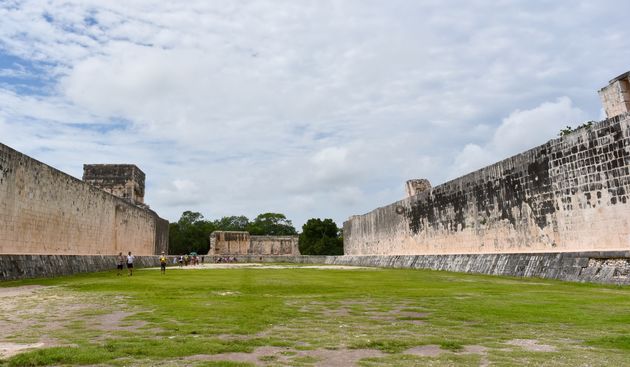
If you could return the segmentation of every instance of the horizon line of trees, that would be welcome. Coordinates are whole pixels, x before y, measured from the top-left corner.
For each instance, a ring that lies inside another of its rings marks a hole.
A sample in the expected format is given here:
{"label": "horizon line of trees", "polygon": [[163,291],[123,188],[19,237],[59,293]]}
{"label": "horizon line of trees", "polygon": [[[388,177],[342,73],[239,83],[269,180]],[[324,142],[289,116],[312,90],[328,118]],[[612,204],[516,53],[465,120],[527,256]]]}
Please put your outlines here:
{"label": "horizon line of trees", "polygon": [[[169,254],[187,254],[194,252],[201,254],[207,254],[209,250],[209,235],[215,231],[246,231],[253,235],[298,235],[297,231],[290,220],[282,213],[261,213],[252,222],[245,216],[227,216],[214,220],[206,219],[200,212],[184,211],[178,221],[169,224]],[[311,218],[302,226],[302,231],[299,235],[299,250],[304,255],[338,255],[343,254],[343,242],[341,230],[337,226],[332,219]]]}

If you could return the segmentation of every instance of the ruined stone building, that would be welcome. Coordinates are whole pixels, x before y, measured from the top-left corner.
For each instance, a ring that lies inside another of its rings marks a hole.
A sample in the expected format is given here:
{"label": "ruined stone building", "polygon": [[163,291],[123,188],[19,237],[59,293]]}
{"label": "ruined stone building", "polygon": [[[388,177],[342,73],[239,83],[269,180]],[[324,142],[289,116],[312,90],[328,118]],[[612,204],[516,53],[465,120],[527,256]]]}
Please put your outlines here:
{"label": "ruined stone building", "polygon": [[600,90],[599,93],[607,117],[610,118],[626,113],[630,112],[630,72],[626,72],[611,80],[608,85]]}
{"label": "ruined stone building", "polygon": [[14,150],[0,143],[0,254],[108,255],[130,251],[138,255],[152,255],[168,249],[168,222],[161,218],[143,203],[145,174],[134,165],[85,165],[84,182]]}
{"label": "ruined stone building", "polygon": [[353,216],[344,223],[344,254],[349,255],[459,254],[609,251],[630,251],[630,74],[625,73],[610,81],[609,85],[599,91],[608,119],[583,128],[507,159],[434,187],[427,180],[411,180],[406,184],[407,198],[374,210],[366,214]]}
{"label": "ruined stone building", "polygon": [[135,205],[147,207],[144,202],[145,178],[145,174],[136,166],[132,164],[87,164],[83,166],[83,181],[123,199]]}
{"label": "ruined stone building", "polygon": [[228,256],[245,255],[299,255],[298,240],[298,236],[269,236],[251,235],[245,231],[215,231],[210,236],[210,247],[208,255]]}

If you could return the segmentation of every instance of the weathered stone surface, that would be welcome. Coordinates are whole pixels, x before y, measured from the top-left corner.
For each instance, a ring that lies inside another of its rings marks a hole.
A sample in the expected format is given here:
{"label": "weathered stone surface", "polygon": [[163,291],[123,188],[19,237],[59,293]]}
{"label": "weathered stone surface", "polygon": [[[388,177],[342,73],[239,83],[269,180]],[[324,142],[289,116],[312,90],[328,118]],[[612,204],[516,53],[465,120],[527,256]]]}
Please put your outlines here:
{"label": "weathered stone surface", "polygon": [[0,254],[31,254],[110,255],[130,251],[139,255],[151,255],[168,248],[168,222],[158,217],[155,212],[140,207],[68,175],[16,151],[0,143]]}
{"label": "weathered stone surface", "polygon": [[[559,253],[507,254],[422,255],[385,256],[317,256],[283,255],[234,255],[238,262],[260,262],[341,265],[394,268],[428,269],[457,272],[524,277],[534,277],[579,282],[630,285],[630,250],[620,252],[581,252]],[[115,269],[115,256],[32,255],[0,255],[0,280],[9,280],[42,277],[52,277],[85,272],[93,272]],[[135,262],[135,267],[159,267],[159,256],[137,256]],[[213,263],[220,255],[213,256],[205,255],[205,263]]]}
{"label": "weathered stone surface", "polygon": [[630,114],[625,114],[594,124],[591,128],[583,129],[477,171],[438,186],[414,196],[375,210],[367,214],[354,216],[344,223],[344,254],[349,255],[398,255],[563,252],[606,250],[628,250],[630,246],[630,204],[628,196],[630,189]]}
{"label": "weathered stone surface", "polygon": [[426,179],[413,179],[407,181],[405,186],[406,192],[407,197],[411,197],[431,189],[431,183]]}
{"label": "weathered stone surface", "polygon": [[210,236],[210,246],[209,255],[299,255],[298,240],[298,236],[265,236],[251,235],[245,231],[215,231]]}
{"label": "weathered stone surface", "polygon": [[599,93],[605,111],[608,118],[614,117],[622,114],[630,112],[630,71],[623,74],[610,81],[608,86],[601,89]]}
{"label": "weathered stone surface", "polygon": [[83,181],[130,202],[137,205],[144,205],[145,179],[145,174],[137,166],[130,164],[87,164],[83,166]]}
{"label": "weathered stone surface", "polygon": [[[0,255],[0,281],[34,278],[54,277],[79,273],[96,272],[116,269],[116,256],[109,256],[95,255],[91,256],[63,255]],[[134,268],[151,267],[159,267],[159,256],[136,256],[134,260]]]}

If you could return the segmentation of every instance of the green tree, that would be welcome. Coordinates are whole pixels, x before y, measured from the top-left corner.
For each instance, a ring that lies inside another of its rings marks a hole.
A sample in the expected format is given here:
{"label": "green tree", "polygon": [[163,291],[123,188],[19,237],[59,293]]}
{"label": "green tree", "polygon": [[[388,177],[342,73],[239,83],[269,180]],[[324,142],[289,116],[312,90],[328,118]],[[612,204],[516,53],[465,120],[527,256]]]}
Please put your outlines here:
{"label": "green tree", "polygon": [[200,254],[206,254],[209,249],[209,236],[216,228],[213,222],[205,220],[201,213],[189,211],[185,211],[182,215],[177,223],[170,223],[169,241],[169,253],[174,254],[180,254],[189,253],[194,251]]}
{"label": "green tree", "polygon": [[184,252],[182,236],[180,229],[179,222],[169,223],[169,254],[180,254]]}
{"label": "green tree", "polygon": [[343,240],[340,230],[332,219],[326,219],[322,220],[318,218],[311,218],[302,226],[302,232],[299,237],[299,250],[302,255],[343,255]]}
{"label": "green tree", "polygon": [[244,216],[227,216],[213,222],[216,229],[214,230],[227,231],[245,231],[249,223],[249,219]]}
{"label": "green tree", "polygon": [[297,235],[297,232],[291,221],[287,219],[285,215],[280,213],[264,213],[259,215],[247,226],[246,230],[253,235]]}

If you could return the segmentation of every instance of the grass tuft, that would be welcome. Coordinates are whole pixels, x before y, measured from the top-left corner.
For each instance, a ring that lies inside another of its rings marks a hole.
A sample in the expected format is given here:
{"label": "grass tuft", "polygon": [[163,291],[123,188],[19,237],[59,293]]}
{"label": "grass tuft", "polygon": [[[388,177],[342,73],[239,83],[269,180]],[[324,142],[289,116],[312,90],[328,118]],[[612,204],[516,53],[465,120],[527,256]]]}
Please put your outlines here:
{"label": "grass tuft", "polygon": [[446,340],[439,343],[440,348],[446,350],[448,350],[454,352],[458,352],[463,350],[464,346],[460,343],[459,342]]}
{"label": "grass tuft", "polygon": [[624,335],[622,336],[608,336],[600,338],[587,341],[586,344],[592,346],[597,346],[606,348],[610,348],[622,350],[626,350],[630,351],[630,335]]}

